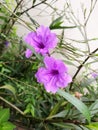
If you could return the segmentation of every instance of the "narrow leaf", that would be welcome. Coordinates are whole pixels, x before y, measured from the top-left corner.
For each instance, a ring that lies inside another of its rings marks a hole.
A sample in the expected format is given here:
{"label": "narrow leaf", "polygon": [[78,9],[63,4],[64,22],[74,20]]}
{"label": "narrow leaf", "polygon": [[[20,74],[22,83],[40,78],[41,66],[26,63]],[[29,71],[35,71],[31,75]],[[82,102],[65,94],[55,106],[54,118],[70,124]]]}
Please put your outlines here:
{"label": "narrow leaf", "polygon": [[49,115],[49,117],[50,117],[56,114],[58,111],[62,103],[62,101],[61,101],[57,103],[53,108]]}
{"label": "narrow leaf", "polygon": [[0,20],[4,20],[5,22],[6,18],[5,16],[4,16],[0,16]]}
{"label": "narrow leaf", "polygon": [[50,29],[52,29],[54,27],[60,26],[62,22],[61,21],[63,17],[61,16],[59,17],[53,21],[50,25]]}
{"label": "narrow leaf", "polygon": [[55,26],[49,29],[69,29],[76,28],[76,26],[59,26],[57,27]]}
{"label": "narrow leaf", "polygon": [[16,91],[14,87],[10,85],[5,85],[1,87],[0,88],[1,89],[7,89],[13,93],[15,96]]}
{"label": "narrow leaf", "polygon": [[91,116],[94,116],[97,112],[98,114],[98,100],[96,100],[89,108],[89,109],[91,112]]}
{"label": "narrow leaf", "polygon": [[89,109],[87,107],[83,102],[75,97],[68,93],[63,91],[64,90],[59,90],[58,93],[59,95],[64,97],[67,101],[74,105],[84,116],[88,121],[90,123],[91,118]]}
{"label": "narrow leaf", "polygon": [[62,18],[64,17],[61,16],[59,17],[52,22],[49,27],[51,30],[54,29],[67,29],[76,28],[76,26],[61,26],[62,22],[63,24]]}
{"label": "narrow leaf", "polygon": [[68,130],[71,130],[73,127],[69,125],[67,125],[63,123],[54,123],[52,124],[58,127],[65,128]]}
{"label": "narrow leaf", "polygon": [[72,123],[63,123],[59,122],[61,123],[54,123],[52,124],[62,128],[66,128],[66,130],[89,130],[87,129],[83,129],[77,125],[76,125]]}
{"label": "narrow leaf", "polygon": [[64,110],[65,111],[62,111],[54,115],[47,117],[47,119],[56,118],[65,117],[67,115],[68,111]]}
{"label": "narrow leaf", "polygon": [[33,0],[33,6],[35,4],[36,0]]}
{"label": "narrow leaf", "polygon": [[89,128],[91,129],[89,130],[98,130],[98,122],[92,122],[94,123],[90,123],[89,125],[85,125]]}

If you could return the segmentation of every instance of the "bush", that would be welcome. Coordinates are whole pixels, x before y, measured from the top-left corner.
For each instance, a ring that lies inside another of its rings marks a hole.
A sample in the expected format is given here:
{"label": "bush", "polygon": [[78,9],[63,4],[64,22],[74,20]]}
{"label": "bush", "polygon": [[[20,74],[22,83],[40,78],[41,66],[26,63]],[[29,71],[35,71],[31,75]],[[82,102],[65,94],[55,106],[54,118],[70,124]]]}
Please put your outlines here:
{"label": "bush", "polygon": [[[11,112],[10,113],[10,121],[16,124],[20,123],[29,129],[44,130],[52,129],[59,130],[59,129],[66,130],[97,130],[98,124],[97,120],[98,116],[98,75],[97,70],[91,68],[91,64],[96,63],[98,54],[98,48],[92,51],[90,51],[89,41],[97,40],[97,38],[91,39],[87,39],[87,32],[85,31],[90,16],[97,2],[95,1],[91,3],[91,10],[89,10],[89,14],[85,18],[85,22],[81,27],[81,24],[72,11],[71,6],[69,2],[65,2],[65,6],[64,10],[57,15],[60,10],[55,9],[53,5],[46,0],[41,1],[33,0],[31,6],[26,8],[25,5],[25,1],[23,4],[23,0],[18,1],[7,0],[0,2],[1,5],[0,10],[0,73],[0,95],[1,105],[4,109],[0,111],[1,118],[4,113],[4,119],[0,124],[0,129],[9,130],[16,128],[12,123],[8,122],[9,116],[9,110],[4,107],[9,107]],[[51,15],[57,16],[51,21],[48,27],[42,25],[36,20],[31,17],[28,11],[32,9],[37,9],[38,6],[43,14],[44,10],[40,9],[43,5],[47,10],[49,7],[53,10]],[[83,37],[82,41],[80,40],[68,38],[65,37],[65,33],[66,29],[73,30],[78,28]],[[31,31],[25,37],[17,35],[17,30],[16,23],[20,23]],[[68,70],[71,66],[75,68],[73,76],[70,76]],[[80,44],[84,44],[89,48],[85,51],[84,49],[79,48]],[[30,19],[30,23],[23,19],[23,13]],[[66,26],[64,19],[69,22],[69,26]],[[56,34],[59,29],[61,34]],[[11,128],[2,128],[6,126],[5,125]],[[58,55],[61,58],[57,58]],[[83,70],[80,75],[80,73],[83,68]],[[84,11],[84,16],[85,14],[85,8]],[[5,115],[6,111],[8,113]]]}

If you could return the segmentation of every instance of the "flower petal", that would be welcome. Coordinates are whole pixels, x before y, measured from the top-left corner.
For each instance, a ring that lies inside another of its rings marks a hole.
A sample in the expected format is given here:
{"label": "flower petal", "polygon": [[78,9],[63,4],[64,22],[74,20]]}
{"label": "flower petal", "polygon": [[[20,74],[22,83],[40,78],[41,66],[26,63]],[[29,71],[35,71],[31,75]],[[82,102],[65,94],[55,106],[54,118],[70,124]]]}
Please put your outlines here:
{"label": "flower petal", "polygon": [[29,49],[28,48],[25,52],[25,54],[26,58],[30,58],[32,55],[32,51]]}
{"label": "flower petal", "polygon": [[60,72],[58,73],[64,73],[68,71],[68,69],[67,67],[61,60],[57,60],[56,62],[58,71]]}
{"label": "flower petal", "polygon": [[98,77],[98,73],[94,73],[96,72],[92,73],[92,77],[95,78],[97,78]]}
{"label": "flower petal", "polygon": [[[48,47],[51,48],[55,48],[57,44],[58,40],[56,34],[55,33],[51,33],[48,37],[48,40],[46,40],[47,42]],[[47,39],[47,38],[46,37],[46,39]]]}
{"label": "flower petal", "polygon": [[48,82],[49,82],[50,78],[49,72],[48,72],[46,68],[42,67],[41,68],[40,67],[35,75],[35,77],[36,77],[38,82],[45,84]]}
{"label": "flower petal", "polygon": [[52,69],[57,66],[55,66],[55,61],[53,57],[48,57],[47,55],[44,59],[45,67],[50,70],[51,69]]}
{"label": "flower petal", "polygon": [[61,73],[67,72],[68,70],[67,66],[60,60],[56,60],[52,57],[50,57],[46,56],[44,59],[44,61],[46,68],[51,69],[56,69]]}
{"label": "flower petal", "polygon": [[36,52],[41,54],[44,55],[48,53],[49,51],[49,49],[54,48],[57,44],[57,38],[55,33],[52,33],[50,29],[48,28],[50,27],[46,27],[42,25],[35,31],[37,32],[31,32],[24,38],[25,42],[26,42],[32,46],[35,50]]}
{"label": "flower petal", "polygon": [[52,77],[50,81],[46,84],[44,85],[47,92],[57,93],[56,92],[58,91],[59,87],[56,86],[57,79],[55,78],[57,77]]}
{"label": "flower petal", "polygon": [[24,41],[31,45],[33,41],[33,38],[34,32],[32,32],[28,33],[28,34],[24,39]]}
{"label": "flower petal", "polygon": [[63,88],[67,86],[72,80],[71,76],[66,72],[67,70],[67,68],[62,61],[58,60],[55,60],[54,58],[46,56],[44,59],[45,67],[43,67],[39,68],[37,73],[36,74],[37,81],[43,84],[44,84],[44,86],[47,92],[49,92],[56,93],[59,88]]}
{"label": "flower petal", "polygon": [[37,31],[37,34],[43,36],[41,37],[45,37],[51,33],[49,27],[46,27],[42,25],[37,29],[36,33]]}
{"label": "flower petal", "polygon": [[69,83],[73,81],[72,80],[71,76],[66,73],[64,75],[60,76],[59,77],[57,83],[57,85],[61,87],[62,88],[66,87],[66,85],[67,87]]}

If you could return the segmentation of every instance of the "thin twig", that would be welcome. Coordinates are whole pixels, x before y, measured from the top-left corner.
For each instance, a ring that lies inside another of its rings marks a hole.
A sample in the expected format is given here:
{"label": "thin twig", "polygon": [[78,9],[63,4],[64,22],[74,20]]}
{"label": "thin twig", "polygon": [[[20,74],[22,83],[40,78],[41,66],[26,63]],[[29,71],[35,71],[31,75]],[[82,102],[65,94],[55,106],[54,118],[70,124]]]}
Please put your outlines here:
{"label": "thin twig", "polygon": [[91,1],[91,6],[90,11],[87,18],[85,22],[85,26],[86,26],[89,19],[96,5],[97,1],[98,0],[95,0],[95,2],[92,8],[92,0]]}
{"label": "thin twig", "polygon": [[21,115],[25,115],[23,111],[22,111],[14,105],[2,97],[0,95],[0,100],[1,100],[6,103],[13,108],[18,111]]}
{"label": "thin twig", "polygon": [[71,90],[74,82],[76,78],[76,77],[84,65],[92,55],[98,51],[98,48],[96,49],[88,55],[88,56],[82,63],[78,68],[78,69],[74,75],[72,81],[70,85],[70,90]]}
{"label": "thin twig", "polygon": [[[1,32],[2,33],[4,33],[5,29],[6,27],[7,29],[8,23],[10,23],[11,20],[13,20],[14,14],[17,10],[23,0],[20,0],[19,4],[18,2],[17,4],[11,15],[10,15],[8,20],[6,24],[5,25],[5,26]],[[10,29],[9,27],[8,34]],[[13,21],[12,23],[14,24]]]}
{"label": "thin twig", "polygon": [[44,0],[39,3],[35,5],[33,5],[29,8],[20,13],[20,15],[22,15],[30,10],[35,7],[41,5],[41,4],[46,2],[48,0]]}
{"label": "thin twig", "polygon": [[24,0],[20,0],[18,4],[17,2],[17,5],[14,10],[13,12],[14,14],[22,2]]}

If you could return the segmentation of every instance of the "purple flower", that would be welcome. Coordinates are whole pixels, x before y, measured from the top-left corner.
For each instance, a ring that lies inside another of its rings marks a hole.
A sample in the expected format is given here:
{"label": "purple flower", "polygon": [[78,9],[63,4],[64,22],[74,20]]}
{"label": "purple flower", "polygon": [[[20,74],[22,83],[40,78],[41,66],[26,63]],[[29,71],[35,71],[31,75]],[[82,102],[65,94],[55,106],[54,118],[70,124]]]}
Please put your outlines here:
{"label": "purple flower", "polygon": [[7,41],[4,42],[4,43],[7,48],[9,46],[9,42]]}
{"label": "purple flower", "polygon": [[61,60],[57,60],[51,57],[48,57],[48,56],[44,58],[44,61],[45,67],[40,67],[37,72],[35,76],[36,76],[38,82],[44,84],[44,86],[47,92],[49,92],[56,93],[59,88],[63,88],[67,86],[72,80],[71,76],[69,75],[68,75],[67,71],[68,73],[68,69]]}
{"label": "purple flower", "polygon": [[25,52],[25,54],[26,58],[30,58],[32,55],[32,51],[29,49],[28,48]]}
{"label": "purple flower", "polygon": [[[52,33],[48,27],[44,27],[43,25],[39,27],[36,31],[37,32],[30,32],[25,38],[25,42],[26,42],[34,48],[36,52],[42,55],[44,55],[48,53],[49,53],[49,49],[50,49],[54,48],[57,44],[57,38],[55,33]],[[26,54],[29,55],[27,54],[28,52],[27,50]]]}
{"label": "purple flower", "polygon": [[97,78],[98,77],[98,73],[94,73],[96,72],[92,73],[93,78]]}

